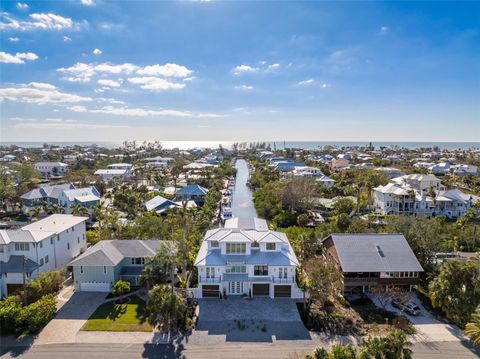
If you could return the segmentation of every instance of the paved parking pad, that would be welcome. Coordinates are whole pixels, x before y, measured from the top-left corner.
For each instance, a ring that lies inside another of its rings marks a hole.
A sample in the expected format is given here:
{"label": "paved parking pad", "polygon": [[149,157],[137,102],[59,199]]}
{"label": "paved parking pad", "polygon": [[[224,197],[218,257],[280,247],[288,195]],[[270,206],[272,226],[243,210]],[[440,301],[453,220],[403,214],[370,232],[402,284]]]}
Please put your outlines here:
{"label": "paved parking pad", "polygon": [[82,292],[76,292],[71,297],[60,309],[57,313],[55,317],[40,333],[34,344],[36,345],[47,344],[56,344],[75,343],[77,333],[97,308],[105,299],[106,293]]}
{"label": "paved parking pad", "polygon": [[199,319],[195,331],[189,339],[189,343],[201,345],[218,344],[225,342],[262,342],[269,343],[284,340],[311,340],[310,332],[303,325],[294,300],[285,299],[275,300],[267,298],[245,299],[231,297],[226,300],[212,299],[199,300]]}

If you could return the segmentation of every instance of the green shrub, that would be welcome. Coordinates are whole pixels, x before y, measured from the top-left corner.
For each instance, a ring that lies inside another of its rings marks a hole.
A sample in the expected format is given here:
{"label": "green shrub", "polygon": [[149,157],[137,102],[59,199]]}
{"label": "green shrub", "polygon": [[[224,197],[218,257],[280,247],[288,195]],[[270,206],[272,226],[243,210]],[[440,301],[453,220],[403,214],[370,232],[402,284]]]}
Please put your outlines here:
{"label": "green shrub", "polygon": [[130,283],[122,280],[119,280],[114,284],[112,292],[113,296],[121,296],[126,293],[130,292],[131,288]]}
{"label": "green shrub", "polygon": [[15,334],[18,328],[17,329],[16,323],[22,309],[21,304],[18,300],[16,296],[9,296],[4,299],[0,301],[0,331],[2,335],[6,335]]}
{"label": "green shrub", "polygon": [[41,298],[34,303],[22,308],[17,318],[17,329],[21,332],[29,334],[37,333],[39,331],[55,316],[56,310],[56,298],[52,293]]}
{"label": "green shrub", "polygon": [[57,294],[60,290],[62,286],[65,276],[59,271],[52,271],[40,273],[38,277],[30,282],[27,290],[28,296],[27,296],[29,304],[35,302],[41,298],[49,294]]}

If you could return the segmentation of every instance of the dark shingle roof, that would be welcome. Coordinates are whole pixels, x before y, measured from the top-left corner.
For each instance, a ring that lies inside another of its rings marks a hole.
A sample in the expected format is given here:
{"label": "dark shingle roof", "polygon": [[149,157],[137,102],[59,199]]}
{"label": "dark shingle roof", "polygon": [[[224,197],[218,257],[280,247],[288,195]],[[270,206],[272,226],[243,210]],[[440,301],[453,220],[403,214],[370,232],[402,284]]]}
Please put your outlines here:
{"label": "dark shingle roof", "polygon": [[343,272],[389,272],[412,271],[424,271],[406,240],[402,234],[332,234],[331,237],[335,246]]}

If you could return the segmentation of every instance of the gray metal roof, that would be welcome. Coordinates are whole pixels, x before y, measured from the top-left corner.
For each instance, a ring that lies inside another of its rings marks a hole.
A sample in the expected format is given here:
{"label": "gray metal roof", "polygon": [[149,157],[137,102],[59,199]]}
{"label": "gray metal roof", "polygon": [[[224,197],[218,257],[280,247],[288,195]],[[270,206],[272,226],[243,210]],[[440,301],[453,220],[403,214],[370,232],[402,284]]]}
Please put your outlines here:
{"label": "gray metal roof", "polygon": [[[11,255],[8,262],[0,261],[0,273],[23,273],[23,256],[19,255]],[[26,273],[30,273],[39,268],[38,264],[32,260],[26,257],[25,267]]]}
{"label": "gray metal roof", "polygon": [[68,264],[71,266],[114,266],[118,264],[126,257],[153,257],[156,253],[157,249],[160,248],[162,241],[158,240],[103,240],[91,247],[84,253]]}
{"label": "gray metal roof", "polygon": [[389,272],[412,271],[421,272],[423,269],[417,259],[406,240],[403,234],[333,234],[326,238],[331,237],[333,241],[343,272]]}

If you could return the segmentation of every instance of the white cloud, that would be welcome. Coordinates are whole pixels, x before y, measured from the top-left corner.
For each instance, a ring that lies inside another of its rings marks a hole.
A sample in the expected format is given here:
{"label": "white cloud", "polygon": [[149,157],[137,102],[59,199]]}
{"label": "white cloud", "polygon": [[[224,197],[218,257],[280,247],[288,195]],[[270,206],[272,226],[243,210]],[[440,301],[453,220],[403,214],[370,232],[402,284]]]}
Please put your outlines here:
{"label": "white cloud", "polygon": [[34,13],[29,15],[30,20],[17,20],[7,13],[3,13],[0,15],[8,21],[6,22],[0,22],[0,30],[15,30],[19,31],[42,30],[58,30],[69,29],[73,27],[74,23],[70,18],[66,18],[52,13]]}
{"label": "white cloud", "polygon": [[316,80],[312,79],[305,79],[307,80],[303,80],[297,83],[297,86],[317,86],[325,89],[326,88],[330,87],[330,85],[326,83],[322,82],[317,82]]}
{"label": "white cloud", "polygon": [[282,66],[278,63],[274,63],[270,64],[269,65],[267,61],[259,61],[257,66],[254,66],[242,64],[235,67],[232,71],[234,75],[238,76],[243,74],[252,73],[266,73],[273,72],[279,69]]}
{"label": "white cloud", "polygon": [[93,50],[93,54],[96,55],[101,55],[102,53],[102,51],[100,49],[96,48]]}
{"label": "white cloud", "polygon": [[133,84],[140,85],[141,88],[146,90],[157,91],[167,90],[174,89],[181,89],[187,86],[183,83],[178,83],[172,82],[162,78],[154,77],[134,77],[132,78],[128,78],[128,81]]}
{"label": "white cloud", "polygon": [[73,40],[71,38],[67,36],[63,36],[63,40],[65,43],[70,42]]}
{"label": "white cloud", "polygon": [[233,69],[233,73],[236,75],[239,75],[245,73],[251,73],[256,72],[260,69],[251,66],[242,64],[237,66]]}
{"label": "white cloud", "polygon": [[94,109],[88,109],[87,107],[78,105],[74,106],[68,107],[68,109],[74,112],[85,113],[98,113],[103,114],[120,116],[139,117],[155,116],[170,117],[179,117],[202,118],[215,118],[222,117],[221,115],[212,113],[196,113],[188,111],[184,111],[168,109],[152,110],[140,108],[121,107],[105,106],[100,108]]}
{"label": "white cloud", "polygon": [[18,1],[16,5],[17,9],[21,10],[25,10],[29,8],[28,4],[19,2]]}
{"label": "white cloud", "polygon": [[18,42],[20,39],[17,37],[10,37],[8,38],[10,42]]}
{"label": "white cloud", "polygon": [[267,69],[270,70],[275,70],[279,68],[280,68],[280,64],[276,63],[273,64],[269,65],[268,65]]}
{"label": "white cloud", "polygon": [[389,32],[390,30],[391,29],[387,26],[381,26],[380,31],[383,34],[385,34]]}
{"label": "white cloud", "polygon": [[103,79],[101,79],[97,81],[97,83],[103,86],[111,88],[116,88],[120,87],[123,80],[121,79],[117,81],[113,80]]}
{"label": "white cloud", "polygon": [[181,78],[185,78],[194,72],[190,70],[187,67],[170,63],[163,65],[156,64],[154,65],[146,66],[138,70],[137,69],[137,74],[142,75],[149,76],[172,77]]}
{"label": "white cloud", "polygon": [[25,64],[25,60],[30,61],[34,61],[38,59],[38,56],[34,53],[29,52],[27,53],[16,53],[15,55],[9,54],[5,52],[0,52],[0,62],[2,63],[19,64]]}
{"label": "white cloud", "polygon": [[54,103],[71,103],[91,101],[92,99],[88,97],[84,97],[73,94],[60,92],[55,86],[47,83],[42,83],[32,82],[28,84],[21,84],[16,87],[0,88],[0,101],[7,100],[17,102],[41,104]]}
{"label": "white cloud", "polygon": [[301,86],[306,85],[310,85],[315,83],[316,82],[312,79],[305,79],[307,80],[303,80],[297,83],[297,85]]}
{"label": "white cloud", "polygon": [[54,118],[48,118],[44,120],[32,119],[14,119],[19,122],[13,126],[14,128],[21,129],[53,130],[57,129],[64,130],[93,129],[123,128],[127,128],[131,126],[111,124],[102,124],[94,123],[78,122],[74,120]]}
{"label": "white cloud", "polygon": [[186,82],[192,81],[196,79],[196,77],[194,76],[189,76],[191,77],[184,78],[183,81]]}
{"label": "white cloud", "polygon": [[96,3],[92,0],[81,0],[81,4],[87,6],[94,6],[95,4]]}
{"label": "white cloud", "polygon": [[249,85],[238,85],[240,86],[235,86],[235,89],[245,91],[250,91],[254,89],[254,87]]}
{"label": "white cloud", "polygon": [[[152,74],[148,76],[135,76],[128,79],[128,83],[139,85],[143,89],[155,91],[185,88],[186,84],[173,81],[168,79],[184,78],[182,79],[187,82],[193,80],[195,77],[186,77],[194,71],[183,66],[174,64],[156,65],[141,67],[130,63],[116,64],[105,63],[95,64],[90,64],[78,62],[72,66],[65,68],[59,68],[58,71],[67,75],[62,79],[72,82],[89,82],[94,76],[102,74],[121,74],[128,75],[134,73],[139,74]],[[106,89],[97,89],[96,92],[102,92]]]}
{"label": "white cloud", "polygon": [[126,63],[118,65],[111,65],[107,63],[101,63],[103,64],[96,65],[93,69],[97,72],[102,72],[115,74],[124,73],[128,74],[134,72],[138,67],[138,66],[128,63]]}

